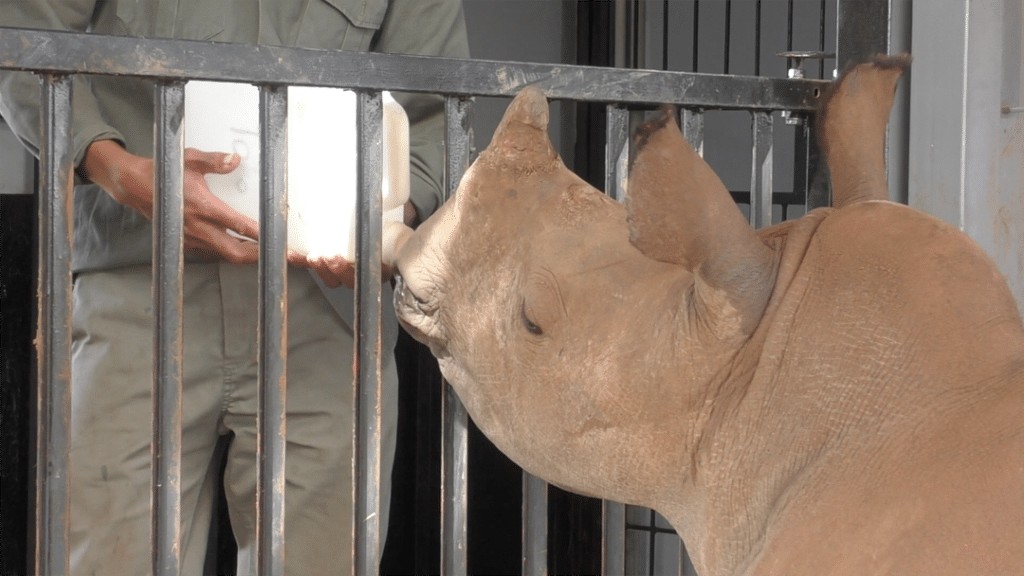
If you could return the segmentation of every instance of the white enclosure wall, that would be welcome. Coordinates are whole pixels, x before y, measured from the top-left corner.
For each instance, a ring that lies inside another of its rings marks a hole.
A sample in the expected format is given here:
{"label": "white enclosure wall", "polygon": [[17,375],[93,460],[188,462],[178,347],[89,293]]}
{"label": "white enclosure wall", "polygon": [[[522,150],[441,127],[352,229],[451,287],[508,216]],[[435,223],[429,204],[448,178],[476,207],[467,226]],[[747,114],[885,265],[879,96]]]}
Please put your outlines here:
{"label": "white enclosure wall", "polygon": [[1024,126],[1022,34],[1024,27],[1024,3],[1020,0],[931,0],[914,4],[912,43],[914,60],[911,75],[909,169],[909,204],[954,224],[972,236],[996,262],[1009,281],[1020,308],[1024,310]]}

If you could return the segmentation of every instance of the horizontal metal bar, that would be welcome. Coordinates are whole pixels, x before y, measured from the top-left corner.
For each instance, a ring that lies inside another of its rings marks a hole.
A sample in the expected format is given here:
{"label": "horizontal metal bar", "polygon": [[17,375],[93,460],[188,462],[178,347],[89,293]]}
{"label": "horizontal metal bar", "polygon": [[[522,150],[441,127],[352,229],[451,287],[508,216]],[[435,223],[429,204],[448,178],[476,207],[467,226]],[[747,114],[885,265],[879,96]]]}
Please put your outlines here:
{"label": "horizontal metal bar", "polygon": [[259,105],[260,127],[260,234],[258,272],[259,281],[258,296],[259,318],[258,376],[259,386],[257,421],[258,442],[257,449],[258,471],[256,515],[258,573],[265,576],[284,575],[285,465],[287,368],[287,275],[286,251],[287,229],[286,154],[287,140],[287,91],[282,88],[263,86],[260,90]]}
{"label": "horizontal metal bar", "polygon": [[154,331],[153,429],[152,502],[152,550],[154,575],[181,575],[182,552],[181,513],[181,473],[183,398],[182,372],[183,364],[183,191],[183,145],[184,83],[176,82],[156,84],[154,99],[155,108],[154,155],[158,160],[154,163],[153,266],[153,300],[156,319]]}
{"label": "horizontal metal bar", "polygon": [[86,73],[155,78],[184,78],[275,84],[332,86],[356,89],[409,91],[469,96],[512,96],[528,85],[540,86],[549,98],[639,105],[669,103],[715,109],[814,110],[826,82],[819,80],[770,78],[646,70],[441,58],[403,55],[315,50],[271,46],[105,36],[78,33],[0,28],[0,68],[44,72]]}

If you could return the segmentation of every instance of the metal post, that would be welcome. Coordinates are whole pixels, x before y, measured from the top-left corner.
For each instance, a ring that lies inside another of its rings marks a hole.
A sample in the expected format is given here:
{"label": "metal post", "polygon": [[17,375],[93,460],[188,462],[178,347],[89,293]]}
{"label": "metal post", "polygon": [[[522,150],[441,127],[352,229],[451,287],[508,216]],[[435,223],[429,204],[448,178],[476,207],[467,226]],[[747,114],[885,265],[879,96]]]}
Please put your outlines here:
{"label": "metal post", "polygon": [[287,344],[287,267],[286,263],[287,211],[286,155],[287,145],[287,92],[284,86],[261,86],[259,107],[260,121],[260,234],[258,272],[259,282],[258,374],[259,390],[257,416],[257,461],[256,553],[259,575],[284,575],[284,551],[286,402]]}
{"label": "metal post", "polygon": [[155,309],[153,384],[152,506],[151,547],[154,575],[175,575],[181,574],[181,489],[183,332],[182,327],[183,301],[183,146],[184,82],[176,81],[155,84],[154,178],[153,249],[153,304]]}
{"label": "metal post", "polygon": [[71,244],[72,218],[70,214],[72,179],[71,101],[72,83],[67,75],[44,75],[42,83],[39,169],[38,310],[36,348],[38,368],[37,375],[36,503],[34,564],[36,572],[42,575],[62,575],[70,572],[68,489],[69,432],[71,412]]}
{"label": "metal post", "polygon": [[[441,555],[441,573],[446,576],[465,576],[467,572],[468,533],[467,528],[468,481],[468,413],[450,385],[444,381],[442,397],[441,498],[441,528],[442,532]],[[460,180],[468,167],[472,140],[472,131],[470,119],[471,100],[450,96],[445,99],[447,168],[445,174],[445,200],[454,195]]]}
{"label": "metal post", "polygon": [[890,0],[840,0],[837,4],[837,45],[836,64],[840,72],[855,63],[865,61],[879,53],[887,53],[889,45]]}
{"label": "metal post", "polygon": [[[625,184],[626,174],[626,160],[628,156],[629,111],[621,106],[608,105],[606,111],[605,190],[618,201],[624,201],[628,190]],[[602,549],[602,575],[607,576],[623,575],[625,568],[625,506],[620,503],[604,500],[602,504],[602,522],[603,526]]]}
{"label": "metal post", "polygon": [[357,197],[356,324],[355,328],[356,368],[354,435],[353,444],[357,454],[354,472],[354,573],[363,576],[376,576],[379,572],[381,544],[380,533],[380,500],[382,409],[382,382],[381,377],[382,355],[381,315],[382,307],[382,226],[383,108],[381,92],[358,92],[357,98],[358,142],[359,157]]}
{"label": "metal post", "polygon": [[683,134],[693,149],[702,157],[704,153],[703,147],[704,143],[704,114],[703,110],[695,109],[684,109],[682,112],[681,124]]}
{"label": "metal post", "polygon": [[545,576],[548,572],[548,484],[543,480],[523,471],[523,516],[522,555],[523,559],[522,572],[523,576]]}
{"label": "metal post", "polygon": [[773,186],[772,179],[773,157],[773,124],[771,111],[752,111],[752,130],[753,134],[751,183],[750,194],[750,223],[755,228],[761,228],[771,225],[772,219],[772,200]]}

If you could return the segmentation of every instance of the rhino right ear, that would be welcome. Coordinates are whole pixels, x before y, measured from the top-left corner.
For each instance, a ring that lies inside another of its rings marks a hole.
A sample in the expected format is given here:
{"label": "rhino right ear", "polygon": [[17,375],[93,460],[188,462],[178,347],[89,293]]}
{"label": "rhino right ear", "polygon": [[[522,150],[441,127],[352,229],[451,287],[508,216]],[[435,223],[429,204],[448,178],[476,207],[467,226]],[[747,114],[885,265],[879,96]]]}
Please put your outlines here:
{"label": "rhino right ear", "polygon": [[[704,296],[705,303],[715,299],[710,294],[726,295],[734,311],[738,309],[743,319],[741,330],[748,335],[760,320],[774,284],[774,254],[757,236],[735,204],[723,183],[683,137],[675,121],[677,115],[674,108],[665,108],[660,116],[640,127],[634,137],[634,144],[638,151],[631,167],[627,199],[631,241],[639,250],[652,259],[681,265],[694,274],[697,298]],[[710,305],[704,310],[714,325],[717,305]],[[735,320],[735,314],[722,309],[721,323],[733,323],[725,315]]]}

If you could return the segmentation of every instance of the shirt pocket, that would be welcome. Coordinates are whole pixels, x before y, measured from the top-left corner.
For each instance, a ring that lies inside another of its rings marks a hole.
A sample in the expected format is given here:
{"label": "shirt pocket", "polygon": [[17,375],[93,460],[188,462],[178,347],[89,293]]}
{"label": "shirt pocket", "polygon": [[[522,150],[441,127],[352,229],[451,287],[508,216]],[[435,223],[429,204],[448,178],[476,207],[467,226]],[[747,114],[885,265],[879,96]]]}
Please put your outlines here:
{"label": "shirt pocket", "polygon": [[369,49],[374,35],[383,23],[388,7],[388,0],[310,0],[301,24],[296,41],[296,45],[309,48],[339,49],[365,51]]}
{"label": "shirt pocket", "polygon": [[220,2],[198,3],[186,6],[186,17],[182,17],[179,22],[174,22],[178,14],[174,11],[161,15],[158,8],[158,2],[141,0],[116,0],[116,32],[124,35],[151,38],[172,38],[192,40],[210,40],[222,33],[224,29],[223,23],[224,15],[223,7]]}

